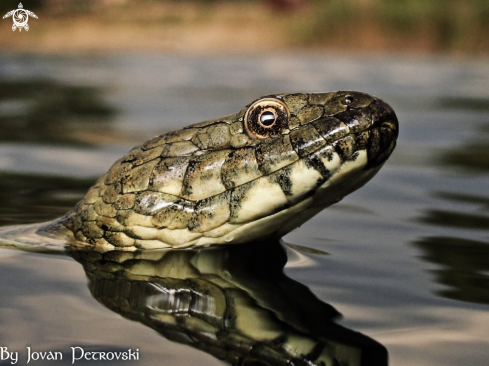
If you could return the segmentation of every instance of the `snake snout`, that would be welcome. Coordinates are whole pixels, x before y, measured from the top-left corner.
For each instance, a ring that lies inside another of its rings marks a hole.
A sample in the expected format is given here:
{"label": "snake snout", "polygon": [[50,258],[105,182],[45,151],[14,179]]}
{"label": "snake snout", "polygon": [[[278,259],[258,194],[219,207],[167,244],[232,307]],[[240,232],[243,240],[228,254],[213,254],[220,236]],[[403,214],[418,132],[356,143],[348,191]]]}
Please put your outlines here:
{"label": "snake snout", "polygon": [[387,103],[377,98],[369,107],[372,114],[373,127],[370,133],[368,148],[369,167],[374,167],[383,164],[388,158],[390,156],[396,145],[396,141],[399,133],[399,124],[397,116],[391,107]]}
{"label": "snake snout", "polygon": [[380,99],[376,99],[370,106],[373,116],[373,123],[374,127],[389,128],[393,133],[393,138],[397,139],[399,131],[399,124],[398,119],[393,109],[387,103]]}

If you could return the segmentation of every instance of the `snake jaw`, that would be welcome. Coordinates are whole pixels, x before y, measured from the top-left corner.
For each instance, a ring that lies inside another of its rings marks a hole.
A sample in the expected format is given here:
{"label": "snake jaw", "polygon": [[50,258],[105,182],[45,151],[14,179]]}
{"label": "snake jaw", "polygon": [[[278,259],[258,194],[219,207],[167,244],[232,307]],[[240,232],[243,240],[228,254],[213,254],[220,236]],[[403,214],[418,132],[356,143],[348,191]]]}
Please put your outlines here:
{"label": "snake jaw", "polygon": [[86,196],[64,220],[64,225],[73,232],[76,239],[102,250],[120,249],[127,250],[165,248],[183,248],[260,240],[289,232],[326,207],[340,200],[372,178],[393,151],[398,133],[398,121],[392,109],[381,100],[364,93],[346,91],[333,93],[311,94],[278,94],[261,98],[239,112],[223,118],[203,122],[158,136],[133,149],[116,163],[89,191]]}

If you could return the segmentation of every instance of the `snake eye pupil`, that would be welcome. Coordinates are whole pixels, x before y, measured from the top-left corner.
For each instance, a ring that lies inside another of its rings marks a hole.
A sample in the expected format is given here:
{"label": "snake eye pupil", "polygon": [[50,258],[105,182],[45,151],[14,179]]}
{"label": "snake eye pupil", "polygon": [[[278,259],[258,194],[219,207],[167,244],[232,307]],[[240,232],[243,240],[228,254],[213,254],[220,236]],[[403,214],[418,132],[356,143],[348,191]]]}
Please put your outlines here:
{"label": "snake eye pupil", "polygon": [[269,127],[273,125],[275,123],[276,119],[276,118],[275,114],[269,111],[266,111],[262,113],[260,117],[260,124],[265,127]]}

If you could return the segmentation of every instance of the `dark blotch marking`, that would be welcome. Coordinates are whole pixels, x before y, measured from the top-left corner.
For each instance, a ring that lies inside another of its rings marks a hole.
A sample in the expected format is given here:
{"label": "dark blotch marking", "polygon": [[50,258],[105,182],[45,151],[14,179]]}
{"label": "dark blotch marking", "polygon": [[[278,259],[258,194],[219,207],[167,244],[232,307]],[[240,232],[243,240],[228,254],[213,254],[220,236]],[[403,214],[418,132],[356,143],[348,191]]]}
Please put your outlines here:
{"label": "dark blotch marking", "polygon": [[381,127],[384,122],[388,122],[391,125],[395,125],[396,127],[392,135],[393,139],[397,139],[398,135],[398,122],[397,117],[392,109],[389,105],[382,101],[377,99],[370,106],[371,109],[375,127]]}
{"label": "dark blotch marking", "polygon": [[190,176],[192,176],[198,172],[198,168],[201,162],[193,160],[190,160],[185,173],[182,186],[182,194],[186,196],[188,196],[192,194],[192,186],[190,182],[194,181],[191,179],[186,179]]}
{"label": "dark blotch marking", "polygon": [[218,150],[220,151],[209,152],[205,154],[196,156],[190,160],[184,176],[182,188],[182,196],[189,196],[193,194],[193,183],[202,184],[215,184],[217,179],[224,185],[222,181],[221,167],[231,151],[229,150]]}
{"label": "dark blotch marking", "polygon": [[134,207],[135,201],[135,194],[126,194],[122,195],[119,195],[114,203],[114,208],[118,210],[126,210],[131,209]]}
{"label": "dark blotch marking", "polygon": [[389,128],[381,127],[383,128],[376,128],[371,131],[369,144],[367,152],[368,154],[368,167],[375,167],[382,164],[387,160],[390,155],[396,144],[395,136],[398,131],[394,131]]}
{"label": "dark blotch marking", "polygon": [[369,135],[370,135],[369,131],[365,131],[355,134],[352,135],[355,141],[355,144],[358,150],[366,150],[368,147],[369,139]]}
{"label": "dark blotch marking", "polygon": [[321,136],[316,129],[312,125],[308,124],[299,128],[295,130],[290,133],[290,141],[292,146],[298,154],[299,156],[303,157],[317,150],[326,144],[325,140]]}
{"label": "dark blotch marking", "polygon": [[293,183],[291,179],[290,178],[291,168],[287,167],[285,167],[278,172],[270,176],[275,182],[279,184],[282,190],[286,196],[292,196]]}
{"label": "dark blotch marking", "polygon": [[297,161],[297,155],[291,145],[289,136],[285,135],[257,145],[255,151],[259,169],[264,175],[267,175],[274,171],[275,166],[282,164],[285,160],[288,164]]}
{"label": "dark blotch marking", "polygon": [[171,224],[172,227],[178,228],[182,229],[186,227],[194,214],[195,203],[190,201],[185,200],[181,200],[169,207],[174,210],[177,211],[174,219]]}
{"label": "dark blotch marking", "polygon": [[354,144],[355,143],[354,139],[350,136],[346,136],[346,137],[339,140],[332,144],[335,150],[339,155],[341,157],[342,161],[347,161],[356,149],[356,148]]}
{"label": "dark blotch marking", "polygon": [[326,141],[327,143],[331,143],[344,136],[348,134],[349,130],[347,126],[342,122],[338,119],[334,117],[325,117],[311,123],[316,129],[319,133]]}
{"label": "dark blotch marking", "polygon": [[230,204],[229,202],[230,212],[230,218],[238,218],[237,213],[241,207],[241,204],[246,195],[250,188],[254,186],[256,183],[256,181],[252,181],[250,182],[239,186],[231,191]]}
{"label": "dark blotch marking", "polygon": [[[204,231],[208,225],[209,226],[208,220],[212,220],[215,216],[216,212],[220,211],[220,206],[225,205],[229,207],[230,197],[231,199],[231,191],[227,191],[222,194],[207,198],[197,202],[195,206],[195,213],[190,220],[188,227],[188,231],[194,231],[198,230],[202,226],[204,226]],[[219,223],[220,224],[211,227],[216,227],[223,224]],[[208,227],[207,230],[211,230]]]}
{"label": "dark blotch marking", "polygon": [[[159,192],[152,192],[144,191],[142,192],[138,192],[135,199],[134,210],[136,213],[146,215],[154,215],[163,210],[169,207],[172,203],[178,201],[177,196],[175,196]],[[162,206],[163,201],[168,204],[157,209],[154,208],[158,206]]]}
{"label": "dark blotch marking", "polygon": [[114,186],[115,185],[107,185],[104,192],[102,196],[103,201],[108,204],[112,204],[115,202],[116,202],[118,194]]}
{"label": "dark blotch marking", "polygon": [[350,156],[348,160],[351,161],[355,161],[358,157],[359,156],[359,152],[357,151],[355,152]]}
{"label": "dark blotch marking", "polygon": [[121,158],[112,165],[107,174],[104,183],[108,185],[113,184],[117,182],[120,182],[123,176],[127,174],[132,168],[132,165],[128,163],[122,163],[123,160],[124,162],[124,158]]}
{"label": "dark blotch marking", "polygon": [[334,117],[345,123],[349,128],[351,133],[354,133],[358,132],[363,131],[370,127],[372,123],[372,114],[369,108],[364,108],[362,109],[350,109],[344,112],[338,114]]}
{"label": "dark blotch marking", "polygon": [[213,218],[214,214],[213,210],[208,207],[209,203],[209,199],[203,199],[205,200],[197,201],[195,209],[195,213],[192,217],[189,223],[188,228],[189,231],[194,231],[200,227],[204,220],[208,220]]}
{"label": "dark blotch marking", "polygon": [[173,157],[171,158],[163,158],[154,168],[152,174],[150,178],[149,186],[157,189],[166,185],[169,180],[183,180],[185,174],[187,169],[188,164],[190,157]]}
{"label": "dark blotch marking", "polygon": [[195,203],[184,199],[182,199],[155,214],[152,220],[156,227],[160,228],[165,227],[170,227],[180,229],[187,227],[188,223],[192,218],[194,211]]}
{"label": "dark blotch marking", "polygon": [[309,157],[304,159],[304,161],[307,167],[316,169],[323,177],[325,182],[327,180],[331,177],[331,172],[325,167],[320,158],[326,158],[330,162],[333,158],[333,151],[328,149],[326,150],[320,151],[310,155]]}
{"label": "dark blotch marking", "polygon": [[261,174],[258,168],[259,164],[255,155],[255,148],[241,148],[230,153],[221,167],[221,180],[226,188],[227,189],[233,188],[236,186],[236,182],[242,180],[243,175],[250,176],[257,175],[261,175]]}

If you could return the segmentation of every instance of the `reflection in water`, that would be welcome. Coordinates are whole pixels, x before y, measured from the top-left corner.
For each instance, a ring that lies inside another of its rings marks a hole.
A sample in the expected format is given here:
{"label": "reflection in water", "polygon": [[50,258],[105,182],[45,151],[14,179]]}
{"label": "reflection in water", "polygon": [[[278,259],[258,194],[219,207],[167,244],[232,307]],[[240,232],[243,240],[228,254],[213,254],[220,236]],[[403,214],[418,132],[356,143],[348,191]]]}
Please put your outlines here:
{"label": "reflection in water", "polygon": [[[413,244],[424,251],[422,258],[428,261],[442,266],[442,268],[434,271],[437,283],[449,286],[450,289],[438,291],[437,294],[444,297],[469,302],[489,304],[489,243],[461,238],[432,236],[424,238]],[[488,208],[489,198],[483,196],[445,192],[438,192],[433,195],[449,202],[461,204],[465,211],[429,210],[418,220],[426,224],[447,227],[454,229],[489,230],[489,217],[486,213]],[[468,213],[466,207],[475,205],[476,213]]]}
{"label": "reflection in water", "polygon": [[[108,105],[102,98],[100,89],[92,87],[64,84],[51,80],[16,80],[12,81],[0,81],[0,124],[2,128],[0,136],[0,141],[19,141],[51,143],[90,143],[101,130],[107,133],[107,121],[115,112],[114,108]],[[103,129],[99,126],[103,122]]]}
{"label": "reflection in water", "polygon": [[445,110],[450,109],[460,109],[474,111],[472,110],[489,111],[489,99],[485,98],[466,97],[458,96],[447,96],[438,98],[437,102],[437,106]]}
{"label": "reflection in water", "polygon": [[[432,272],[436,274],[436,282],[450,288],[436,292],[441,296],[468,302],[489,304],[489,242],[452,237],[433,236],[423,238],[413,244],[424,251],[422,258],[443,267]],[[489,230],[489,197],[481,195],[449,192],[437,192],[433,195],[452,204],[460,204],[460,210],[453,210],[429,209],[417,220],[426,224],[447,227],[452,229]],[[441,162],[450,167],[459,167],[479,173],[489,173],[489,128],[485,124],[481,128],[477,139],[446,152],[441,158]],[[444,107],[478,110],[489,110],[489,99],[463,99],[446,100]],[[475,212],[468,212],[466,207],[475,207]]]}
{"label": "reflection in water", "polygon": [[459,167],[477,172],[489,172],[489,141],[486,142],[476,142],[468,143],[464,146],[451,152],[446,153],[442,159],[442,163]]}
{"label": "reflection in water", "polygon": [[[489,230],[489,217],[484,213],[488,211],[489,205],[489,197],[477,195],[462,194],[447,192],[436,192],[433,196],[455,203],[462,204],[464,211],[457,211],[434,209],[426,210],[425,214],[417,220],[425,224],[465,229]],[[473,206],[476,205],[476,213],[471,213],[467,212],[466,206]]]}
{"label": "reflection in water", "polygon": [[431,210],[427,210],[426,215],[418,220],[427,224],[444,226],[469,229],[488,230],[489,226],[489,216],[476,214],[471,214],[460,212],[456,212],[444,210],[437,210],[433,209]]}
{"label": "reflection in water", "polygon": [[438,197],[450,201],[458,203],[467,204],[475,204],[479,206],[481,210],[485,211],[489,211],[489,197],[485,196],[481,196],[472,194],[462,194],[447,192],[440,192],[436,193],[436,197]]}
{"label": "reflection in water", "polygon": [[[445,165],[458,167],[461,168],[479,173],[485,173],[489,172],[489,130],[487,125],[483,125],[478,136],[478,140],[470,141],[461,146],[456,146],[449,150],[441,157],[440,162]],[[489,104],[486,100],[486,104]]]}
{"label": "reflection in water", "polygon": [[80,179],[60,177],[23,174],[17,174],[0,172],[0,226],[18,224],[22,224],[47,221],[52,220],[61,216],[71,209],[85,194],[87,190],[93,183],[93,179]]}
{"label": "reflection in water", "polygon": [[97,300],[110,309],[129,319],[138,321],[154,329],[170,340],[191,345],[233,365],[332,365],[366,366],[387,365],[387,352],[384,347],[368,337],[337,325],[333,321],[339,314],[333,307],[318,300],[307,287],[285,276],[283,268],[287,260],[283,247],[277,242],[266,242],[191,251],[142,252],[138,253],[116,251],[104,253],[71,249],[69,254],[82,264],[90,281],[90,291]]}
{"label": "reflection in water", "polygon": [[447,237],[427,237],[413,243],[424,252],[422,258],[428,261],[441,265],[441,269],[434,270],[437,283],[449,286],[449,289],[439,291],[438,294],[444,297],[469,302],[489,304],[489,242],[477,241],[459,238]]}
{"label": "reflection in water", "polygon": [[287,244],[285,245],[299,252],[307,253],[311,254],[320,255],[328,255],[330,254],[326,252],[318,249],[308,247],[295,244],[288,243],[284,243]]}

